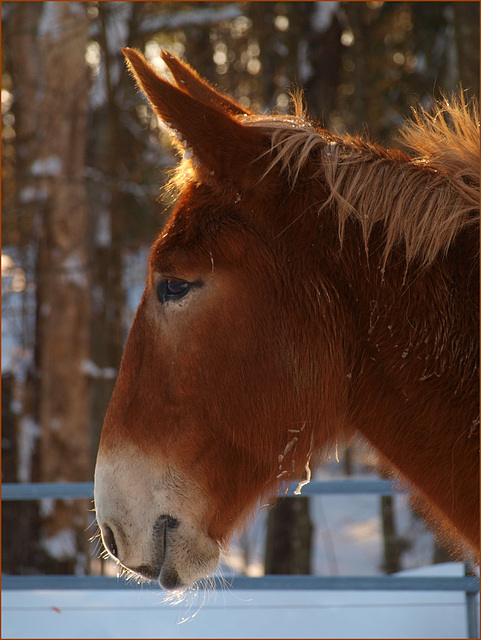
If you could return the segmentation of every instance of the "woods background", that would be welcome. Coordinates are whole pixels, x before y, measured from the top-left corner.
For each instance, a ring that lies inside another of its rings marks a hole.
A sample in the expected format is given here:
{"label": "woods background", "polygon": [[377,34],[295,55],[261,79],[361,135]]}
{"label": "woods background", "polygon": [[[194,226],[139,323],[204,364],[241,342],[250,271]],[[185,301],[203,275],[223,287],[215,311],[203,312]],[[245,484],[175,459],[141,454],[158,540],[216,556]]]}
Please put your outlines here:
{"label": "woods background", "polygon": [[[456,90],[460,82],[470,96],[479,94],[479,3],[469,2],[2,2],[2,482],[91,481],[102,421],[114,385],[125,339],[142,286],[145,254],[172,205],[161,189],[175,160],[166,137],[126,71],[120,47],[139,48],[160,72],[164,69],[159,53],[164,48],[187,60],[202,75],[250,109],[288,112],[290,86],[302,86],[309,115],[336,133],[364,130],[385,144],[417,102],[429,107],[433,96]],[[3,504],[2,515],[2,569],[8,573],[85,573],[104,570],[87,540],[95,532],[90,502],[45,501]],[[272,510],[267,531],[266,572],[309,572],[311,529],[307,500],[301,499]],[[384,570],[389,572],[402,568],[403,541],[397,537],[390,499],[383,499],[381,511],[385,537]],[[367,462],[350,450],[343,455],[346,472],[363,469]]]}

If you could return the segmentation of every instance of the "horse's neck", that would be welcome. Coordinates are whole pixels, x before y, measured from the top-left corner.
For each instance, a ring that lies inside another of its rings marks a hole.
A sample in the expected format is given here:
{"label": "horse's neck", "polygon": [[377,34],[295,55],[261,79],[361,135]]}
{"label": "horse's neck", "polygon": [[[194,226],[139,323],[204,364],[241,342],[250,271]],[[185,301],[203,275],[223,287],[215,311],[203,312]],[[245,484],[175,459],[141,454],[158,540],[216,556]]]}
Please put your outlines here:
{"label": "horse's neck", "polygon": [[[478,534],[476,530],[479,499],[476,470],[479,466],[479,426],[475,377],[477,359],[473,353],[473,329],[463,318],[462,300],[453,298],[440,272],[430,278],[419,273],[402,286],[402,273],[397,274],[390,283],[388,272],[385,283],[373,286],[371,281],[365,288],[367,295],[362,301],[364,310],[355,367],[351,376],[350,421],[411,484],[437,513],[441,512],[470,541]],[[399,293],[394,294],[397,285]]]}
{"label": "horse's neck", "polygon": [[478,534],[472,522],[472,516],[479,513],[478,464],[479,460],[477,422],[468,412],[442,401],[442,393],[428,400],[430,390],[424,388],[422,392],[405,396],[403,389],[398,390],[389,376],[379,375],[366,376],[366,383],[377,389],[376,398],[366,390],[358,392],[364,396],[357,401],[365,404],[360,415],[354,418],[353,422],[365,437],[408,482],[416,495],[440,512],[471,541],[477,539]]}

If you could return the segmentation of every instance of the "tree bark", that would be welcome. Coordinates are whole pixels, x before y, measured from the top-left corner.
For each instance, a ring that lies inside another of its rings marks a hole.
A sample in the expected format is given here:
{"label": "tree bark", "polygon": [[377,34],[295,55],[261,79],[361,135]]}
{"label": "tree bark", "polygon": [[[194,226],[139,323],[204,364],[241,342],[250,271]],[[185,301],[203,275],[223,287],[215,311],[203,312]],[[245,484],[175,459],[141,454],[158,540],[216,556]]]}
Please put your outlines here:
{"label": "tree bark", "polygon": [[305,497],[282,498],[269,513],[268,518],[265,560],[265,574],[291,574],[302,575],[311,573],[312,526],[309,511],[309,498]]}
{"label": "tree bark", "polygon": [[[108,33],[115,32],[115,9],[108,3],[99,3],[100,42],[102,51],[103,76],[105,80],[105,102],[95,115],[93,138],[95,142],[101,137],[103,144],[92,144],[92,152],[89,157],[89,165],[102,172],[102,180],[99,184],[91,185],[89,195],[91,209],[98,204],[93,226],[97,227],[92,236],[92,253],[94,257],[92,272],[92,282],[95,298],[92,312],[91,333],[91,359],[94,364],[93,376],[95,380],[92,391],[92,429],[93,459],[97,450],[103,421],[115,383],[115,373],[119,368],[123,350],[122,311],[125,302],[122,287],[122,251],[124,247],[125,228],[125,194],[121,193],[118,186],[120,172],[119,167],[129,155],[124,127],[121,122],[121,102],[116,97],[122,78],[114,82],[112,68],[121,64],[119,60],[120,51],[108,40]],[[94,370],[111,373],[97,375]],[[105,227],[99,234],[99,227],[102,223]],[[124,45],[131,45],[130,39]]]}
{"label": "tree bark", "polygon": [[479,59],[479,24],[480,12],[479,3],[462,2],[460,7],[457,3],[452,3],[454,15],[454,23],[457,52],[459,71],[459,75],[463,82],[463,89],[467,90],[469,96],[479,96],[479,80],[480,76]]}
{"label": "tree bark", "polygon": [[[69,3],[45,3],[40,26],[39,41],[40,55],[43,61],[44,97],[41,106],[40,127],[43,137],[39,156],[33,165],[48,194],[48,202],[43,215],[38,261],[38,369],[40,373],[39,419],[40,429],[40,476],[42,481],[86,481],[92,478],[89,423],[90,417],[89,384],[85,369],[90,349],[90,299],[88,245],[88,212],[84,177],[89,78],[85,60],[88,22],[83,4]],[[87,514],[85,502],[56,501],[53,505],[47,505],[43,512],[41,546],[57,570],[73,571],[77,566],[79,554],[86,556],[88,545],[86,536]]]}
{"label": "tree bark", "polygon": [[[341,80],[342,58],[343,47],[341,43],[342,28],[338,16],[338,10],[334,12],[327,6],[309,2],[302,4],[307,5],[303,21],[299,35],[299,39],[304,37],[306,42],[306,62],[309,66],[309,74],[303,83],[309,116],[315,121],[320,121],[325,127],[329,127],[331,111],[336,108],[337,98],[337,91]],[[325,14],[322,27],[315,23],[314,14],[321,11]]]}
{"label": "tree bark", "polygon": [[[40,204],[36,197],[37,190],[34,178],[29,175],[28,165],[36,150],[36,133],[38,129],[38,114],[36,108],[40,70],[40,60],[35,54],[38,25],[41,13],[41,3],[15,3],[5,27],[5,38],[8,43],[5,66],[10,73],[15,94],[12,110],[15,117],[15,144],[13,212],[24,227],[28,226],[27,236],[31,234]],[[2,379],[2,434],[14,430],[11,436],[11,457],[8,462],[2,457],[2,481],[38,480],[38,376],[32,359],[27,365],[21,415],[15,417],[11,411],[11,400],[4,405],[4,391],[13,398],[18,381],[11,379],[10,389],[4,388]],[[9,573],[28,573],[37,564],[38,528],[38,502],[9,502],[2,505],[2,546],[5,552],[2,556],[2,571]],[[29,190],[33,197],[23,200],[21,194],[23,189]],[[4,477],[4,463],[8,464]]]}
{"label": "tree bark", "polygon": [[[33,248],[37,253],[36,294],[37,300],[35,350],[21,421],[29,420],[35,427],[30,435],[35,446],[23,453],[23,470],[18,462],[17,479],[47,482],[60,481],[86,481],[92,478],[89,424],[90,409],[88,380],[84,369],[89,356],[90,320],[89,262],[87,249],[88,215],[84,179],[89,78],[85,60],[88,23],[84,4],[74,2],[50,3],[17,3],[9,22],[13,85],[16,93],[15,113],[18,148],[17,181],[19,191],[29,186],[30,193],[42,194],[37,201],[30,199],[37,206],[33,227],[36,234]],[[23,567],[22,572],[34,569],[57,573],[72,572],[87,550],[87,508],[92,506],[87,502],[43,501],[36,515],[32,515],[29,548],[37,549],[31,567]],[[19,196],[19,208],[24,205]]]}
{"label": "tree bark", "polygon": [[402,569],[402,555],[410,546],[407,539],[399,535],[395,518],[393,496],[381,496],[381,517],[383,534],[384,552],[384,556],[382,568],[388,575],[399,571]]}

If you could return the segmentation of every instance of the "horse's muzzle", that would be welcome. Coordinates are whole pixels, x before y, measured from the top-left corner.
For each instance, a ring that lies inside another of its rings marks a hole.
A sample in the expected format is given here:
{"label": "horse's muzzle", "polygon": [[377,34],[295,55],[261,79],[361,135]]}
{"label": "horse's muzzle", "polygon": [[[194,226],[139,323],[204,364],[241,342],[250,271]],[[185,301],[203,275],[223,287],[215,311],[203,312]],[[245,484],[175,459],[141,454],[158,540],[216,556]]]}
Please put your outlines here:
{"label": "horse's muzzle", "polygon": [[208,533],[205,526],[201,525],[204,515],[203,497],[196,485],[190,484],[176,471],[169,469],[158,472],[154,465],[140,478],[136,471],[135,455],[119,456],[109,463],[101,459],[97,463],[95,478],[95,503],[97,518],[105,548],[124,568],[149,580],[156,580],[164,589],[176,589],[190,587],[198,580],[204,578],[216,569],[220,551],[219,545]]}

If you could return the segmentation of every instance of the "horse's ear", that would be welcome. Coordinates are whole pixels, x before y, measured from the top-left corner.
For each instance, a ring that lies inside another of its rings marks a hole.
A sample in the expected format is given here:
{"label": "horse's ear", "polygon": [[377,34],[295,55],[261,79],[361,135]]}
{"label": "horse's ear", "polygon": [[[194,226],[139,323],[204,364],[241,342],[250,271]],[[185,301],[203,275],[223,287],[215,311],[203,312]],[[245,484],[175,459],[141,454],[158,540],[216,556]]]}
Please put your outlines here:
{"label": "horse's ear", "polygon": [[171,72],[178,86],[193,97],[206,104],[212,104],[219,107],[232,115],[251,115],[251,112],[230,99],[216,91],[206,80],[200,78],[196,71],[186,63],[168,52],[163,51],[161,57]]}
{"label": "horse's ear", "polygon": [[[209,172],[205,175],[215,176],[214,180],[231,182],[240,187],[246,186],[261,175],[264,167],[255,162],[270,147],[266,137],[258,128],[244,125],[225,109],[226,99],[206,84],[198,93],[201,80],[190,75],[190,84],[195,96],[161,78],[138,51],[131,49],[123,49],[130,69],[141,89],[145,92],[155,111],[174,134],[184,151],[184,158],[193,157],[194,165]],[[177,79],[181,80],[191,71],[185,68],[179,73],[180,65],[176,65]],[[205,102],[198,97],[209,96],[209,102]]]}

